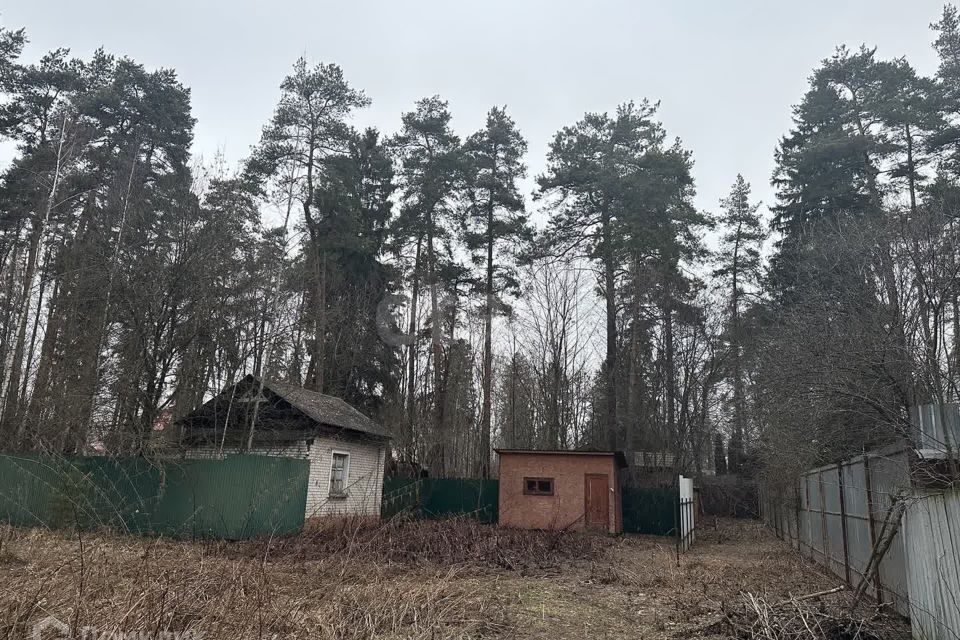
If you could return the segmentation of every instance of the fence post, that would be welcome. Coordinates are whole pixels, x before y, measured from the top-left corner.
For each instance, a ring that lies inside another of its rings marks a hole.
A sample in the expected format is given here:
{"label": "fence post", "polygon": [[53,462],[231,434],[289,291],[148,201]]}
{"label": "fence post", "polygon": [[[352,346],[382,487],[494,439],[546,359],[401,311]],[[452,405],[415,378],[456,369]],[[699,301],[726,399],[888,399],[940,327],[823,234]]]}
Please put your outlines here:
{"label": "fence post", "polygon": [[839,502],[841,517],[841,523],[843,542],[844,565],[845,579],[847,584],[851,584],[847,532],[847,528],[844,490],[843,463],[839,463],[838,468]]}
{"label": "fence post", "polygon": [[829,543],[829,537],[827,533],[825,497],[824,486],[822,474],[822,469],[816,473],[817,475],[820,508],[822,552],[824,556],[826,567],[830,568],[831,553]]}
{"label": "fence post", "polygon": [[812,557],[810,546],[810,516],[809,511],[810,501],[809,491],[808,474],[804,474],[801,479],[802,487],[797,489],[801,491],[802,504],[804,508],[801,510],[805,525],[807,537],[805,541],[802,533],[799,534],[801,551],[805,548],[808,557]]}
{"label": "fence post", "polygon": [[[801,554],[803,553],[802,544],[802,533],[800,521],[801,505],[801,499],[799,487],[799,482],[794,486],[795,500],[795,528],[797,549]],[[805,477],[802,477],[803,481],[805,482]]]}
{"label": "fence post", "polygon": [[[876,536],[874,516],[874,506],[872,480],[869,459],[869,455],[864,454],[863,459],[866,490],[868,519],[868,526],[871,543],[872,548],[876,546]],[[876,599],[878,603],[883,603],[883,588],[880,567],[874,572],[875,578]]]}

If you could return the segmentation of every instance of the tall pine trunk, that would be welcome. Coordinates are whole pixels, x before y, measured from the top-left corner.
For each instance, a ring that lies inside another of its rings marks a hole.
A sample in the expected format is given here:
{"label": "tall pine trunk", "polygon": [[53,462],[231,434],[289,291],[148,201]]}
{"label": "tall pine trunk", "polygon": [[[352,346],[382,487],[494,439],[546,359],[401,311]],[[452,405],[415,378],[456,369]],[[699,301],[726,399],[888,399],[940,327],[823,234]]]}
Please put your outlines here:
{"label": "tall pine trunk", "polygon": [[63,158],[64,137],[67,121],[65,117],[59,138],[51,187],[46,198],[42,217],[37,214],[32,224],[27,261],[22,288],[21,305],[16,331],[10,377],[7,387],[6,401],[0,423],[16,431],[15,445],[19,447],[23,434],[23,430],[20,388],[25,347],[27,326],[31,306],[34,281],[44,233],[53,209],[60,182]]}
{"label": "tall pine trunk", "polygon": [[741,361],[742,347],[741,343],[739,273],[740,268],[739,257],[742,227],[742,223],[738,225],[734,247],[731,275],[732,282],[731,289],[731,313],[732,319],[731,326],[734,398],[734,423],[728,451],[731,473],[740,473],[743,460],[745,425],[746,416],[745,405],[745,395]]}
{"label": "tall pine trunk", "polygon": [[310,368],[313,374],[311,381],[311,388],[317,392],[324,393],[324,386],[326,333],[327,325],[326,274],[325,253],[319,248],[317,236],[314,232],[312,239],[314,249],[312,258],[314,289],[313,294],[315,307],[314,312],[314,340]]}
{"label": "tall pine trunk", "polygon": [[676,445],[675,461],[679,461],[682,449],[677,430],[676,405],[675,348],[673,330],[673,303],[671,285],[673,266],[672,258],[666,258],[663,273],[661,310],[664,324],[663,348],[664,352],[664,372],[666,415],[668,438]]}
{"label": "tall pine trunk", "polygon": [[430,293],[432,335],[431,336],[433,379],[433,391],[434,399],[433,416],[434,438],[431,460],[435,473],[442,475],[445,470],[446,435],[444,431],[444,407],[445,399],[442,362],[443,358],[442,343],[443,335],[442,320],[439,307],[437,275],[432,210],[428,214],[426,235],[429,289]]}
{"label": "tall pine trunk", "polygon": [[[9,259],[5,266],[4,272],[6,276],[5,289],[6,293],[5,298],[6,302],[0,339],[0,391],[5,387],[7,367],[6,365],[12,336],[15,335],[15,325],[14,318],[18,317],[16,313],[17,284],[16,277],[17,268],[20,261],[21,245],[19,238],[23,223],[18,223],[13,233],[12,248]],[[5,412],[5,399],[3,404],[0,408],[0,416]],[[6,425],[0,418],[0,425],[5,431]]]}
{"label": "tall pine trunk", "polygon": [[406,400],[407,418],[407,440],[403,443],[409,460],[413,461],[413,448],[415,436],[416,418],[416,364],[418,353],[418,329],[419,297],[422,242],[422,236],[417,238],[411,285],[411,301],[409,325],[409,334],[411,342],[408,351],[407,374],[407,396]]}
{"label": "tall pine trunk", "polygon": [[[494,208],[493,189],[490,189],[487,213],[487,228],[486,295],[483,358],[483,397],[482,401],[480,451],[480,477],[487,478],[490,473],[491,421],[492,389],[492,324],[494,293],[494,265],[493,261],[494,251]],[[496,182],[496,167],[494,166],[492,182]]]}
{"label": "tall pine trunk", "polygon": [[602,229],[605,301],[606,305],[606,355],[604,367],[606,393],[605,424],[607,446],[611,449],[617,449],[617,395],[616,391],[617,359],[617,338],[614,253],[612,243],[612,223],[608,204],[604,203],[602,213]]}

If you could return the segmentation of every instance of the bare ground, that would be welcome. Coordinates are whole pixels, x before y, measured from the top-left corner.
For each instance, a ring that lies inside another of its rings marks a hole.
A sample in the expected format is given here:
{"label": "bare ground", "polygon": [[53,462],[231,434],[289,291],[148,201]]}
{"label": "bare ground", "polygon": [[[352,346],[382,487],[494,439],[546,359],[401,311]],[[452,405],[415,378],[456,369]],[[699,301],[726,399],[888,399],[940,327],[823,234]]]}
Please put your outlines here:
{"label": "bare ground", "polygon": [[[860,609],[857,619],[863,626],[844,636],[849,623],[829,628],[850,595],[842,592],[792,605],[790,598],[838,587],[840,582],[803,559],[754,521],[708,520],[693,548],[678,559],[671,539],[631,536],[616,537],[514,531],[459,520],[443,522],[394,521],[373,526],[360,522],[325,524],[292,538],[242,543],[193,543],[112,535],[0,529],[0,639],[28,637],[32,623],[50,614],[76,628],[93,627],[100,631],[196,632],[206,640],[245,638],[518,638],[552,640],[580,638],[795,638],[788,623],[778,627],[766,617],[793,615],[806,638],[909,638],[900,621]],[[758,617],[755,602],[772,609]]]}

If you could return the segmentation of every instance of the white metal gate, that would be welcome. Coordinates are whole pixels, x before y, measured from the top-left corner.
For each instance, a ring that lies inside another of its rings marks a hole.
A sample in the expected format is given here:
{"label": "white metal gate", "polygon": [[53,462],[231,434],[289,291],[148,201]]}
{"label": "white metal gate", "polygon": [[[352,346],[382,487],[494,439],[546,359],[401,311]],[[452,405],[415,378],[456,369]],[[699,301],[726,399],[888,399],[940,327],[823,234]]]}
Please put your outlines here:
{"label": "white metal gate", "polygon": [[695,536],[695,507],[693,479],[680,475],[678,479],[679,495],[678,536],[678,553],[687,551],[693,543]]}

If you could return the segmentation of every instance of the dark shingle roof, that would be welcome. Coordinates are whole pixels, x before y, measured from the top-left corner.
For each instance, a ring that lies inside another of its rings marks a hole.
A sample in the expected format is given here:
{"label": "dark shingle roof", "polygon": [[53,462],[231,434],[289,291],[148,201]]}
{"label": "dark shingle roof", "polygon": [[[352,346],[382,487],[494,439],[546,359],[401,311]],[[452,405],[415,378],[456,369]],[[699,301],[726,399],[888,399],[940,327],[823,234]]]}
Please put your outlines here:
{"label": "dark shingle roof", "polygon": [[384,428],[363,414],[341,399],[302,388],[291,384],[272,381],[264,381],[264,387],[277,395],[304,414],[319,423],[331,426],[338,427],[383,438],[391,437]]}

